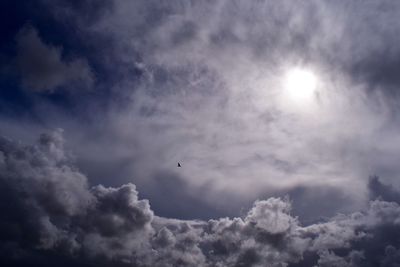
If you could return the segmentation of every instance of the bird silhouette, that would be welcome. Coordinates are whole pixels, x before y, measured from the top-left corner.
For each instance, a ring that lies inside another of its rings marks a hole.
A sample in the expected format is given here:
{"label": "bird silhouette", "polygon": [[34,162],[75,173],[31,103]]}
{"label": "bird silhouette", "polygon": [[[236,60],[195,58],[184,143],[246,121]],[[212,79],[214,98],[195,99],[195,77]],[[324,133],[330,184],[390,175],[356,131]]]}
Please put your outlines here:
{"label": "bird silhouette", "polygon": [[178,167],[182,167],[180,163],[178,162],[177,168]]}

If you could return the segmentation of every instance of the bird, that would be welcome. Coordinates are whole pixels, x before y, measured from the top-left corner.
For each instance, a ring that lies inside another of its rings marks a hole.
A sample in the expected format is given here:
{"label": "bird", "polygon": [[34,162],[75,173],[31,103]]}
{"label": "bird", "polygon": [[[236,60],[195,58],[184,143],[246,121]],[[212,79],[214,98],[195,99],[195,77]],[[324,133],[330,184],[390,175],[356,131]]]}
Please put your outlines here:
{"label": "bird", "polygon": [[179,161],[177,167],[181,167],[181,163],[180,165]]}

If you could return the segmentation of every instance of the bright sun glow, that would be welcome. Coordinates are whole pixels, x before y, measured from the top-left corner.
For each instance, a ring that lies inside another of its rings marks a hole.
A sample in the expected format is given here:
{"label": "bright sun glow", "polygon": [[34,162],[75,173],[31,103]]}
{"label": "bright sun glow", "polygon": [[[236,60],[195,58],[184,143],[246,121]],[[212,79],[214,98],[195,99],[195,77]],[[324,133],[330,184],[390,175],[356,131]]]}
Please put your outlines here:
{"label": "bright sun glow", "polygon": [[286,92],[291,99],[296,102],[300,103],[309,102],[313,97],[315,93],[317,82],[316,76],[310,71],[305,69],[301,69],[297,68],[289,71],[286,75],[285,80],[285,86]]}

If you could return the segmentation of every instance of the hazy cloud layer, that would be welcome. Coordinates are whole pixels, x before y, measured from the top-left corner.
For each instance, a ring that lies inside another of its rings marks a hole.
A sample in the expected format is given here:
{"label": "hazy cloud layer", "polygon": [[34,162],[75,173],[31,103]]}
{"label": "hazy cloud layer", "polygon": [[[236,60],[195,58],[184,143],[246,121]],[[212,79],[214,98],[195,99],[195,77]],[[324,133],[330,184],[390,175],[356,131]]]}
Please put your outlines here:
{"label": "hazy cloud layer", "polygon": [[[105,35],[113,40],[112,59],[125,64],[116,64],[116,69],[125,68],[126,64],[135,66],[141,73],[140,78],[127,75],[111,87],[115,96],[106,115],[96,118],[95,123],[101,123],[101,136],[96,137],[95,148],[100,142],[108,152],[106,159],[86,148],[82,152],[76,144],[78,155],[85,160],[106,162],[110,153],[120,163],[119,170],[141,187],[146,188],[156,180],[160,172],[175,173],[176,161],[182,161],[185,167],[177,175],[199,199],[201,188],[209,188],[207,195],[211,203],[217,200],[221,194],[226,196],[225,207],[229,208],[232,199],[243,199],[242,203],[249,201],[248,196],[273,195],[277,192],[294,190],[298,187],[328,187],[341,191],[348,200],[346,207],[359,208],[367,197],[367,178],[372,174],[380,174],[395,184],[399,155],[398,127],[391,122],[398,120],[395,90],[397,82],[384,74],[397,71],[395,58],[399,57],[397,17],[400,10],[395,1],[357,3],[313,1],[309,2],[277,1],[244,2],[240,1],[192,2],[115,1],[111,12],[86,28],[90,32]],[[284,74],[294,66],[312,69],[318,78],[318,93],[313,102],[303,106],[291,103],[283,93]],[[81,164],[87,173],[96,173],[96,164]],[[92,130],[80,136],[82,142],[93,141]],[[383,64],[391,71],[381,72]]]}
{"label": "hazy cloud layer", "polygon": [[[127,184],[114,188],[99,185],[91,188],[87,185],[87,179],[72,163],[63,146],[64,142],[62,131],[58,130],[50,134],[42,134],[35,145],[26,145],[2,138],[0,144],[0,154],[1,228],[0,232],[2,263],[11,266],[25,263],[25,267],[31,264],[51,265],[55,258],[77,266],[310,266],[378,266],[394,266],[399,260],[399,237],[400,207],[398,203],[381,200],[371,200],[366,210],[347,215],[338,215],[326,221],[303,227],[291,213],[291,204],[289,199],[274,198],[256,201],[251,209],[241,218],[223,218],[206,221],[185,221],[155,216],[147,200],[140,200],[134,184]],[[384,186],[375,178],[371,187]]]}

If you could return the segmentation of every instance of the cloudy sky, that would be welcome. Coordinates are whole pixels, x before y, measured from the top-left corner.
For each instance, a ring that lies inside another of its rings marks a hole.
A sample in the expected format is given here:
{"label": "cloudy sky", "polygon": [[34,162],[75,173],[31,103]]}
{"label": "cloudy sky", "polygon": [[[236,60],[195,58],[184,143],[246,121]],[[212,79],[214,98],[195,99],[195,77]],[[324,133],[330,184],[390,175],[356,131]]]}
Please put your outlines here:
{"label": "cloudy sky", "polygon": [[272,1],[262,0],[248,1],[56,0],[20,1],[4,0],[0,5],[0,263],[12,266],[308,266],[324,267],[395,266],[400,263],[400,115],[400,2],[394,0],[366,1]]}

